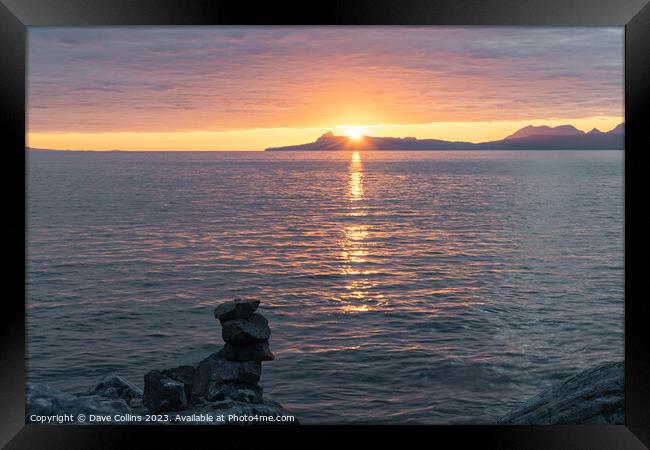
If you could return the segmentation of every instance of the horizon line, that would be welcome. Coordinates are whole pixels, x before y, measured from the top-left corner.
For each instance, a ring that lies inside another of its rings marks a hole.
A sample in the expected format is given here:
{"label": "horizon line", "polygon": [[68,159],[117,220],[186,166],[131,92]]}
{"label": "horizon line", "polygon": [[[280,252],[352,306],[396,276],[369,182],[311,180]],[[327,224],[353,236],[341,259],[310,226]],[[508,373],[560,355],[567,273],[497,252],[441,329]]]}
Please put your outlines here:
{"label": "horizon line", "polygon": [[[121,148],[107,149],[61,148],[33,147],[25,145],[25,150],[42,151],[77,152],[100,152],[104,153],[113,152],[264,152],[268,149],[278,147],[267,147],[259,149],[220,149],[216,148],[210,149],[193,149],[189,148],[169,149],[152,148],[148,149],[125,149]],[[504,140],[513,133],[499,139],[476,142],[457,140],[441,139],[433,137],[420,138],[411,136],[377,136],[362,134],[363,138],[390,139],[414,139],[419,141],[430,140],[441,140],[449,142],[466,142],[473,145]],[[560,127],[570,126],[586,135],[591,130],[596,130],[602,133],[607,133],[612,131],[618,127],[625,124],[624,117],[621,122],[609,130],[603,131],[595,127],[588,131],[583,130],[570,123],[555,126],[543,125],[533,125],[529,124],[518,129],[515,133],[523,129],[530,127],[547,127],[553,129]],[[340,137],[352,139],[350,135],[342,134],[340,135],[334,134],[334,130],[358,128],[380,128],[382,125],[367,125],[363,126],[339,125],[316,137],[315,140],[325,135],[330,133],[335,137]],[[381,150],[365,149],[371,151],[379,151]],[[432,151],[441,151],[437,150],[432,149]],[[467,150],[476,150],[467,148]],[[285,146],[291,146],[291,144]]]}

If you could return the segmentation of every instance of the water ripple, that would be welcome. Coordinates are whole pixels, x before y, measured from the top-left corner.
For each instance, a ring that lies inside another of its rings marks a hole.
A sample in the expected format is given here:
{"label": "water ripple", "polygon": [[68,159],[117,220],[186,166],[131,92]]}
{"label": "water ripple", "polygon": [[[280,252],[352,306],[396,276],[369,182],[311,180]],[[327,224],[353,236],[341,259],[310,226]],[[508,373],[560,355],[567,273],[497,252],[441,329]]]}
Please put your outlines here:
{"label": "water ripple", "polygon": [[522,400],[580,367],[623,356],[623,152],[347,152],[286,154],[246,153],[28,153],[28,264],[27,281],[28,377],[72,392],[91,385],[106,372],[116,371],[142,384],[143,370],[172,364],[188,352],[210,352],[220,341],[220,331],[210,312],[216,302],[238,296],[260,298],[273,330],[271,341],[277,360],[264,366],[264,392],[294,411],[303,423],[490,423]]}

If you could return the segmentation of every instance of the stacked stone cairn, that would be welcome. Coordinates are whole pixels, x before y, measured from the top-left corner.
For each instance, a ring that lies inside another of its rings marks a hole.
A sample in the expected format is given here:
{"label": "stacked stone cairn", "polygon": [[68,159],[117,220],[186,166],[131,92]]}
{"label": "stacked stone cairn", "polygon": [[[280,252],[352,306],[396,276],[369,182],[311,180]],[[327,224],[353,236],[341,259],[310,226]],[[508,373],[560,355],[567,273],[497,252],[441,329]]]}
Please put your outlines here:
{"label": "stacked stone cairn", "polygon": [[271,333],[267,320],[256,311],[260,303],[259,300],[235,300],[218,305],[214,311],[215,318],[220,322],[225,346],[195,365],[187,365],[169,369],[148,372],[144,378],[144,406],[156,413],[184,410],[200,404],[219,402],[239,402],[251,404],[263,404],[262,387],[258,384],[261,374],[262,361],[269,361],[275,359],[270,350],[268,341]]}

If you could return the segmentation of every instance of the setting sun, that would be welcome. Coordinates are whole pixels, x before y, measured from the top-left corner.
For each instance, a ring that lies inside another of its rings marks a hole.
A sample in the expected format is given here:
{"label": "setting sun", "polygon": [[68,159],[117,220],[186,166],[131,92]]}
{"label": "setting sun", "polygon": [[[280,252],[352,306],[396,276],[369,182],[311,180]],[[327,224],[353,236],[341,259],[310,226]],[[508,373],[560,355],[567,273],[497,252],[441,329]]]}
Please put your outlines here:
{"label": "setting sun", "polygon": [[359,140],[362,138],[363,134],[363,130],[362,130],[358,128],[353,128],[348,130],[348,135],[351,139],[355,140]]}

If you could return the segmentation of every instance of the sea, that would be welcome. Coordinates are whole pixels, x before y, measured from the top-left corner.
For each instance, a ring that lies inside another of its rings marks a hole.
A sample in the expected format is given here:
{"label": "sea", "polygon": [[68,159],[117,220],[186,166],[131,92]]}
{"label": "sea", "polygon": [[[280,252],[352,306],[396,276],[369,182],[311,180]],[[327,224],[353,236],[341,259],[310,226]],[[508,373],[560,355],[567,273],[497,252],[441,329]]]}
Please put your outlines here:
{"label": "sea", "polygon": [[278,401],[304,424],[488,424],[565,377],[602,362],[624,359],[624,151],[426,151],[200,152],[54,152],[29,150],[26,154],[27,342],[27,379],[72,393],[89,389],[109,373],[117,373],[142,386],[145,371],[171,366],[189,355],[207,355],[223,344],[213,310],[218,303],[238,298],[258,299],[272,329],[270,345],[277,359],[264,363],[261,383],[266,397]]}

